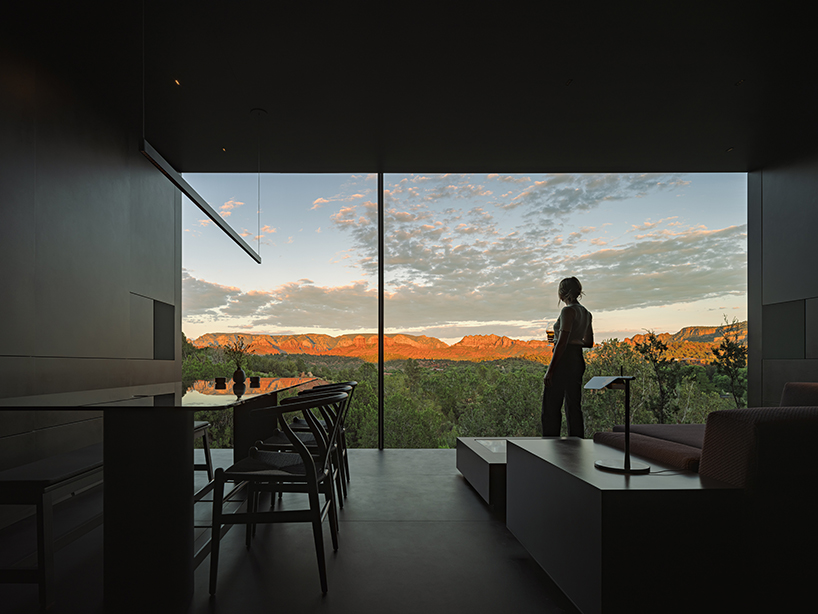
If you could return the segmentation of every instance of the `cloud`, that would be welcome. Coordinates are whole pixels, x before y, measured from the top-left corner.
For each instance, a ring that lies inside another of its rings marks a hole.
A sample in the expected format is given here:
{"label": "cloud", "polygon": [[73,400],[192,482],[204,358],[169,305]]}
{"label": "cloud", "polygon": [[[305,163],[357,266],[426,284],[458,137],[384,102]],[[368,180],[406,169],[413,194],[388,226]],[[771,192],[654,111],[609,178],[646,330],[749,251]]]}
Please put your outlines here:
{"label": "cloud", "polygon": [[323,206],[332,202],[347,202],[365,198],[365,194],[359,193],[355,193],[351,194],[338,194],[328,198],[320,197],[314,200],[312,204],[311,210],[319,209]]}
{"label": "cloud", "polygon": [[238,201],[234,199],[236,198],[232,198],[225,202],[220,208],[219,215],[225,219],[232,215],[232,210],[236,208],[245,204],[244,202]]}
{"label": "cloud", "polygon": [[256,313],[262,308],[271,302],[271,297],[270,293],[259,291],[250,291],[234,296],[228,297],[228,301],[221,311],[225,316],[232,317],[250,316]]}
{"label": "cloud", "polygon": [[[410,241],[403,252],[390,255],[387,271],[386,311],[387,324],[408,332],[414,330],[449,338],[465,332],[504,332],[512,336],[542,338],[542,321],[555,318],[558,312],[556,290],[559,279],[573,274],[580,278],[587,294],[584,303],[596,314],[621,310],[673,305],[744,293],[746,286],[746,225],[714,230],[692,229],[672,237],[649,239],[575,255],[559,250],[539,252],[520,233],[503,236],[489,243],[448,245],[438,254],[422,243]],[[334,287],[317,285],[306,279],[282,285],[269,292],[249,292],[196,280],[185,272],[184,286],[185,315],[207,313],[225,318],[228,323],[250,318],[256,328],[294,329],[313,327],[341,330],[374,330],[377,324],[377,288],[365,280]],[[496,322],[512,321],[529,323],[498,328]]]}
{"label": "cloud", "polygon": [[[405,180],[391,185],[391,224],[387,223],[385,236],[387,288],[395,294],[389,301],[390,317],[408,325],[429,326],[443,314],[455,322],[479,311],[490,322],[505,318],[510,308],[530,319],[542,314],[543,302],[556,295],[555,283],[569,274],[587,278],[588,288],[598,310],[615,310],[693,301],[708,297],[744,292],[746,271],[746,227],[736,226],[719,230],[678,226],[675,216],[634,225],[642,232],[619,245],[592,235],[611,223],[604,220],[554,233],[554,217],[587,211],[604,202],[639,197],[686,183],[674,175],[653,174],[612,176],[556,175],[530,182],[519,201],[523,212],[522,223],[506,233],[483,205],[460,210],[449,206],[435,210],[425,203],[426,197],[446,191],[465,194],[474,184],[468,176],[461,177],[463,190],[453,190],[453,180],[423,179],[429,190],[414,194],[407,192]],[[376,233],[367,231],[363,221],[371,218],[348,206],[333,216],[334,224],[351,235],[361,271],[373,276],[377,270]]]}
{"label": "cloud", "polygon": [[355,330],[364,329],[377,330],[377,290],[364,281],[360,281],[335,287],[317,286],[308,280],[299,281],[285,284],[270,293],[270,302],[256,311],[254,315],[254,325],[258,327],[276,327],[283,328],[316,327],[344,330]]}
{"label": "cloud", "polygon": [[576,271],[587,291],[586,303],[600,310],[617,310],[651,306],[671,305],[730,295],[746,293],[746,224],[715,230],[695,228],[670,235],[652,236],[617,248],[605,249],[579,256],[565,258],[558,265],[566,275],[571,271]]}
{"label": "cloud", "polygon": [[187,270],[182,270],[182,295],[183,317],[200,314],[216,314],[216,310],[226,305],[230,299],[241,294],[240,288],[229,286],[225,286],[193,277]]}
{"label": "cloud", "polygon": [[669,189],[679,189],[679,175],[669,174],[563,175],[550,175],[545,179],[536,181],[512,199],[499,206],[508,209],[523,208],[530,219],[538,218],[553,224],[552,220],[564,218],[571,213],[590,210],[597,207],[603,202],[645,197],[650,194]]}
{"label": "cloud", "polygon": [[[586,290],[585,302],[596,314],[683,304],[714,298],[727,299],[746,293],[746,223],[712,230],[701,224],[685,225],[676,216],[639,221],[614,240],[602,235],[612,223],[604,217],[581,217],[602,204],[678,189],[688,182],[681,176],[664,174],[636,175],[609,176],[569,175],[515,177],[514,207],[492,194],[492,187],[505,180],[499,175],[406,176],[390,183],[385,218],[387,324],[408,331],[442,331],[438,337],[455,337],[459,331],[525,332],[541,339],[542,320],[557,315],[556,283],[571,274],[580,278]],[[299,280],[267,292],[247,293],[217,285],[203,313],[219,315],[237,326],[251,319],[256,326],[285,330],[323,329],[330,330],[373,330],[377,325],[376,279],[378,246],[376,203],[364,198],[359,188],[333,202],[325,198],[331,226],[348,237],[343,253],[337,252],[330,259],[358,272],[363,281],[334,286]],[[500,322],[529,322],[526,326]]]}
{"label": "cloud", "polygon": [[515,183],[519,184],[530,183],[531,181],[530,177],[526,176],[516,176],[493,174],[487,175],[487,179],[494,180],[506,183]]}
{"label": "cloud", "polygon": [[[236,200],[235,198],[232,198],[222,204],[219,208],[218,214],[224,219],[226,219],[232,215],[233,210],[245,204],[244,202]],[[202,223],[202,225],[207,225],[204,223]],[[205,220],[200,221],[205,222]]]}

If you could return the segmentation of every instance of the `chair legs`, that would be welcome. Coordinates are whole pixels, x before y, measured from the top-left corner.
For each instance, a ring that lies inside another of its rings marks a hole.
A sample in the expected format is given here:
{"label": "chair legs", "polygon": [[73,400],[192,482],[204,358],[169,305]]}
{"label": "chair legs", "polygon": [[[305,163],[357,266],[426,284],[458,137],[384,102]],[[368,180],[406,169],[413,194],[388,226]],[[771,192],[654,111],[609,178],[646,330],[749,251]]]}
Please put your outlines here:
{"label": "chair legs", "polygon": [[341,445],[342,451],[342,457],[345,474],[346,481],[349,482],[350,480],[350,473],[345,433],[346,432],[342,430],[340,434]]}
{"label": "chair legs", "polygon": [[[253,513],[257,511],[260,494],[253,483],[249,483],[247,487],[247,508],[248,512]],[[246,548],[250,549],[252,539],[255,535],[256,529],[256,523],[247,523],[245,526],[245,536]]]}
{"label": "chair legs", "polygon": [[[213,492],[213,509],[211,539],[209,590],[211,597],[215,597],[217,581],[220,546],[221,528],[225,516],[232,516],[232,514],[223,515],[225,480],[224,470],[220,468],[216,470]],[[326,594],[328,586],[326,567],[326,557],[324,549],[323,524],[324,515],[320,501],[318,492],[308,491],[310,506],[309,520],[312,527],[322,593]],[[338,550],[338,534],[339,520],[336,506],[335,485],[328,475],[321,485],[321,494],[325,496],[326,513],[329,518],[330,535],[334,552]],[[247,512],[254,515],[258,513],[261,494],[265,491],[271,491],[271,507],[274,503],[276,492],[281,492],[287,488],[278,488],[276,484],[269,484],[267,488],[260,484],[251,483],[247,484]],[[231,517],[230,524],[245,524],[245,542],[248,549],[256,532],[256,523],[248,520],[238,520],[234,523]]]}
{"label": "chair legs", "polygon": [[[316,554],[318,560],[319,572],[322,593],[327,594],[327,584],[326,565],[323,538],[322,520],[319,512],[312,520],[312,525]],[[309,493],[312,509],[320,509],[317,494]]]}
{"label": "chair legs", "polygon": [[213,494],[212,530],[211,537],[210,568],[209,590],[211,597],[215,596],[217,579],[219,550],[221,531],[224,484],[224,471],[220,468],[216,470]]}
{"label": "chair legs", "polygon": [[209,423],[205,421],[195,421],[193,432],[194,441],[201,436],[203,443],[204,463],[194,463],[193,467],[195,471],[206,471],[207,475],[207,484],[194,494],[194,502],[200,501],[211,489],[214,477],[214,469],[210,447],[211,440],[209,430]]}
{"label": "chair legs", "polygon": [[194,424],[194,433],[193,431],[194,440],[201,437],[203,442],[204,463],[200,463],[194,464],[194,470],[202,470],[207,472],[208,481],[212,481],[214,477],[214,470],[210,446],[211,440],[209,430],[209,424],[205,421],[196,421]]}

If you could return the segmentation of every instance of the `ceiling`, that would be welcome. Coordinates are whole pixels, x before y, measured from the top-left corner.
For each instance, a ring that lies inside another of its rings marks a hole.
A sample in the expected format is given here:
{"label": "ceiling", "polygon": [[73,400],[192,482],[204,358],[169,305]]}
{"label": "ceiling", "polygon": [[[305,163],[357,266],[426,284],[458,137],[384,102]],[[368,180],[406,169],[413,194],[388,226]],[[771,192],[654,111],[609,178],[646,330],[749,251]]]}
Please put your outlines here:
{"label": "ceiling", "polygon": [[685,2],[603,5],[539,3],[537,10],[516,8],[514,2],[480,5],[404,3],[386,10],[383,3],[298,3],[281,10],[281,3],[248,1],[219,5],[145,0],[145,137],[179,172],[523,172],[745,172],[811,151],[817,142],[815,74],[803,68],[816,57],[815,36],[806,30],[809,21],[780,2],[757,12],[746,3]]}

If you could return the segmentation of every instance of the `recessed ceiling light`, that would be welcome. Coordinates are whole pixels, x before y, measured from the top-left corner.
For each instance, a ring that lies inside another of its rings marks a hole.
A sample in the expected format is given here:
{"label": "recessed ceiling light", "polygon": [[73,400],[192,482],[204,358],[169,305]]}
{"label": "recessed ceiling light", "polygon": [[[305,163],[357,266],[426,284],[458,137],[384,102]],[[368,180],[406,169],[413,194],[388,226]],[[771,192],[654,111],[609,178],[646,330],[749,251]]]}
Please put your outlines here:
{"label": "recessed ceiling light", "polygon": [[179,86],[181,85],[178,79],[175,80],[176,85],[180,85]]}
{"label": "recessed ceiling light", "polygon": [[732,147],[728,147],[730,148],[726,149],[726,153],[727,151],[728,153],[733,151],[735,149]]}
{"label": "recessed ceiling light", "polygon": [[226,152],[226,149],[224,148],[221,149]]}

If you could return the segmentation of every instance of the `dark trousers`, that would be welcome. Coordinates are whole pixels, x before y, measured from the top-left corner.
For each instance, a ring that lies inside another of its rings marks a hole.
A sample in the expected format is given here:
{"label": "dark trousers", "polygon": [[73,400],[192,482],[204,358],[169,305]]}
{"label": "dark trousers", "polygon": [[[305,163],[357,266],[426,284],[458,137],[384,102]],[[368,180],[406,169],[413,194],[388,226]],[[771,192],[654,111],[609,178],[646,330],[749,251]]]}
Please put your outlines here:
{"label": "dark trousers", "polygon": [[569,436],[584,437],[584,425],[581,407],[581,394],[582,378],[586,367],[581,346],[576,345],[568,345],[552,373],[551,385],[544,389],[542,405],[542,424],[543,436],[560,436],[561,411],[564,401],[566,419]]}

